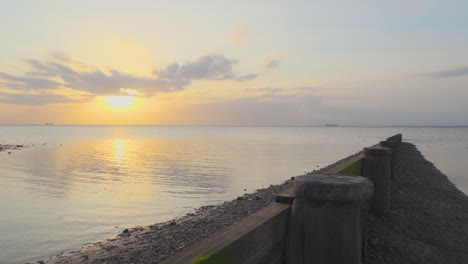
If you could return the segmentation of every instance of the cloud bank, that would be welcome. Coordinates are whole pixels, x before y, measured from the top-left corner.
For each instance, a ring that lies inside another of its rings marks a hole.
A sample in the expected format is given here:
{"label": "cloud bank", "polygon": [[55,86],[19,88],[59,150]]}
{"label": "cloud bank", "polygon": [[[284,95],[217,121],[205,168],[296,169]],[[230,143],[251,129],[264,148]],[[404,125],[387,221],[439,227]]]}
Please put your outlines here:
{"label": "cloud bank", "polygon": [[269,59],[264,62],[263,67],[266,70],[270,70],[276,68],[280,65],[280,61],[276,59]]}
{"label": "cloud bank", "polygon": [[421,74],[417,76],[437,79],[446,78],[452,78],[457,77],[468,76],[468,66],[461,66],[463,67],[459,67],[446,70],[431,72],[432,73]]}
{"label": "cloud bank", "polygon": [[0,103],[6,103],[19,102],[24,105],[43,105],[57,103],[78,103],[83,102],[89,99],[89,97],[84,97],[81,99],[75,99],[63,96],[64,95],[48,94],[16,94],[0,93]]}
{"label": "cloud bank", "polygon": [[239,61],[226,58],[223,54],[211,54],[203,56],[194,61],[183,63],[172,63],[160,69],[155,69],[149,77],[130,74],[114,69],[104,71],[92,65],[75,60],[67,53],[55,52],[50,54],[49,59],[43,60],[29,59],[25,60],[31,70],[17,76],[0,71],[0,87],[15,91],[15,95],[4,92],[1,101],[19,104],[28,104],[33,103],[35,97],[40,102],[47,102],[47,96],[51,103],[61,101],[58,97],[49,92],[65,87],[94,95],[113,95],[118,94],[127,89],[137,90],[139,95],[149,97],[157,93],[165,92],[165,93],[183,90],[195,80],[208,80],[221,81],[225,80],[238,81],[251,81],[259,76],[253,73],[242,75],[235,73],[233,67]]}

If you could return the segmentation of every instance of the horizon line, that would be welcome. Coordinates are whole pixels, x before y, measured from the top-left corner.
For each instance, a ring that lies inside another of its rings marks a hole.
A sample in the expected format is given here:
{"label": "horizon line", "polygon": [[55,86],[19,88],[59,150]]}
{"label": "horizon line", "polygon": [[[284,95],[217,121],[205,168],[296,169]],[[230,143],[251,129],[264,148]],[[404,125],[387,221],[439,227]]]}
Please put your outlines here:
{"label": "horizon line", "polygon": [[397,127],[468,127],[468,124],[454,125],[347,125],[327,126],[327,124],[321,125],[227,125],[205,124],[66,124],[44,123],[40,124],[36,123],[15,124],[7,123],[0,123],[0,126],[46,126],[50,127],[57,126],[148,126],[171,127],[327,127],[331,128],[348,127],[380,127],[384,128]]}

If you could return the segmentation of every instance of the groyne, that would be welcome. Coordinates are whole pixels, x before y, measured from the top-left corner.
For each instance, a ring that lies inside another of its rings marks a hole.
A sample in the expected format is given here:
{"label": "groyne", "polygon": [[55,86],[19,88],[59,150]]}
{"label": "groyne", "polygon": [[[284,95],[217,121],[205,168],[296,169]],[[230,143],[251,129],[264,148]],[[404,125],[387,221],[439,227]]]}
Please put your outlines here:
{"label": "groyne", "polygon": [[[218,206],[202,208],[194,214],[170,222],[131,229],[123,232],[116,238],[86,246],[77,251],[64,253],[45,260],[52,263],[159,263],[165,259],[164,263],[293,263],[291,259],[298,256],[326,261],[317,263],[336,263],[340,257],[353,258],[349,263],[461,263],[468,258],[467,242],[468,198],[451,184],[444,175],[422,156],[415,146],[407,143],[399,143],[396,157],[387,153],[377,153],[373,150],[362,151],[304,178],[322,174],[337,175],[341,177],[357,177],[365,189],[359,189],[362,196],[349,202],[342,201],[348,196],[331,192],[326,183],[319,181],[311,184],[313,188],[319,188],[326,197],[309,195],[300,188],[303,182],[300,177],[238,198]],[[306,200],[305,206],[314,205],[301,211],[323,218],[319,227],[333,227],[334,239],[320,239],[324,243],[318,245],[328,250],[320,257],[320,251],[304,256],[304,245],[293,245],[297,251],[292,251],[291,228],[300,226],[302,230],[301,240],[310,242],[317,248],[317,241],[303,238],[308,236],[327,238],[325,234],[315,233],[318,227],[293,224],[291,218],[298,191]],[[373,196],[367,200],[365,193],[366,180],[372,182],[372,176],[361,178],[365,174],[372,171],[381,173],[384,180],[377,184],[389,182],[388,186],[378,187],[384,190],[388,187],[388,200],[372,208]],[[355,217],[335,222],[327,220],[340,213],[343,208]],[[329,258],[334,250],[338,250],[344,246],[348,249],[348,253],[335,254],[334,262]],[[317,207],[326,208],[328,215],[317,216]],[[343,221],[354,224],[347,228],[335,228],[343,225]],[[370,148],[379,149],[386,143],[380,143]],[[385,166],[372,165],[372,158]],[[350,186],[342,186],[342,190],[349,190]],[[393,142],[390,137],[386,142]],[[378,157],[368,157],[374,154]]]}
{"label": "groyne", "polygon": [[388,138],[385,142],[393,143],[394,149],[378,145],[367,148],[362,152],[332,166],[323,172],[296,177],[290,189],[279,195],[275,203],[212,237],[164,262],[169,263],[285,263],[291,264],[302,263],[366,263],[367,220],[368,210],[380,216],[385,216],[389,210],[389,193],[391,169],[395,168],[389,164],[396,161],[391,157],[397,158],[403,135],[399,134]]}

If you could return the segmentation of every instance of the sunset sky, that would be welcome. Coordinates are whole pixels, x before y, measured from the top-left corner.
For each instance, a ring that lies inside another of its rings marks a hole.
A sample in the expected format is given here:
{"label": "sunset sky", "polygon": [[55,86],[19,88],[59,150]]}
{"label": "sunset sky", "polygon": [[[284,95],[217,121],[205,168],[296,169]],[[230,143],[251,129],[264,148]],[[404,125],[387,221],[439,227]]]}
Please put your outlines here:
{"label": "sunset sky", "polygon": [[344,125],[468,125],[468,1],[403,0],[391,1],[118,1],[62,1],[58,0],[16,1],[0,0],[0,124],[40,124],[46,122],[61,124],[148,124],[171,125],[322,125],[328,123]]}

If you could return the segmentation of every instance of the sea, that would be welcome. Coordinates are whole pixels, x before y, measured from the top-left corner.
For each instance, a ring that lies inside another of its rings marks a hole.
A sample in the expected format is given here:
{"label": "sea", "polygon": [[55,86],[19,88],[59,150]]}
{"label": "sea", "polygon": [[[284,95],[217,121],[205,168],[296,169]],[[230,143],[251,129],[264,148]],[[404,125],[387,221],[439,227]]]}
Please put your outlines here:
{"label": "sea", "polygon": [[260,188],[281,183],[288,179],[323,167],[398,133],[403,133],[403,140],[415,144],[425,157],[436,165],[462,191],[468,194],[468,172],[466,166],[468,154],[468,127],[219,127],[197,126],[85,126],[63,125],[0,125],[0,144],[25,145],[22,150],[0,151],[0,263],[16,263],[33,262],[55,254],[114,236],[126,228],[149,225],[179,217],[205,205],[215,205]]}

